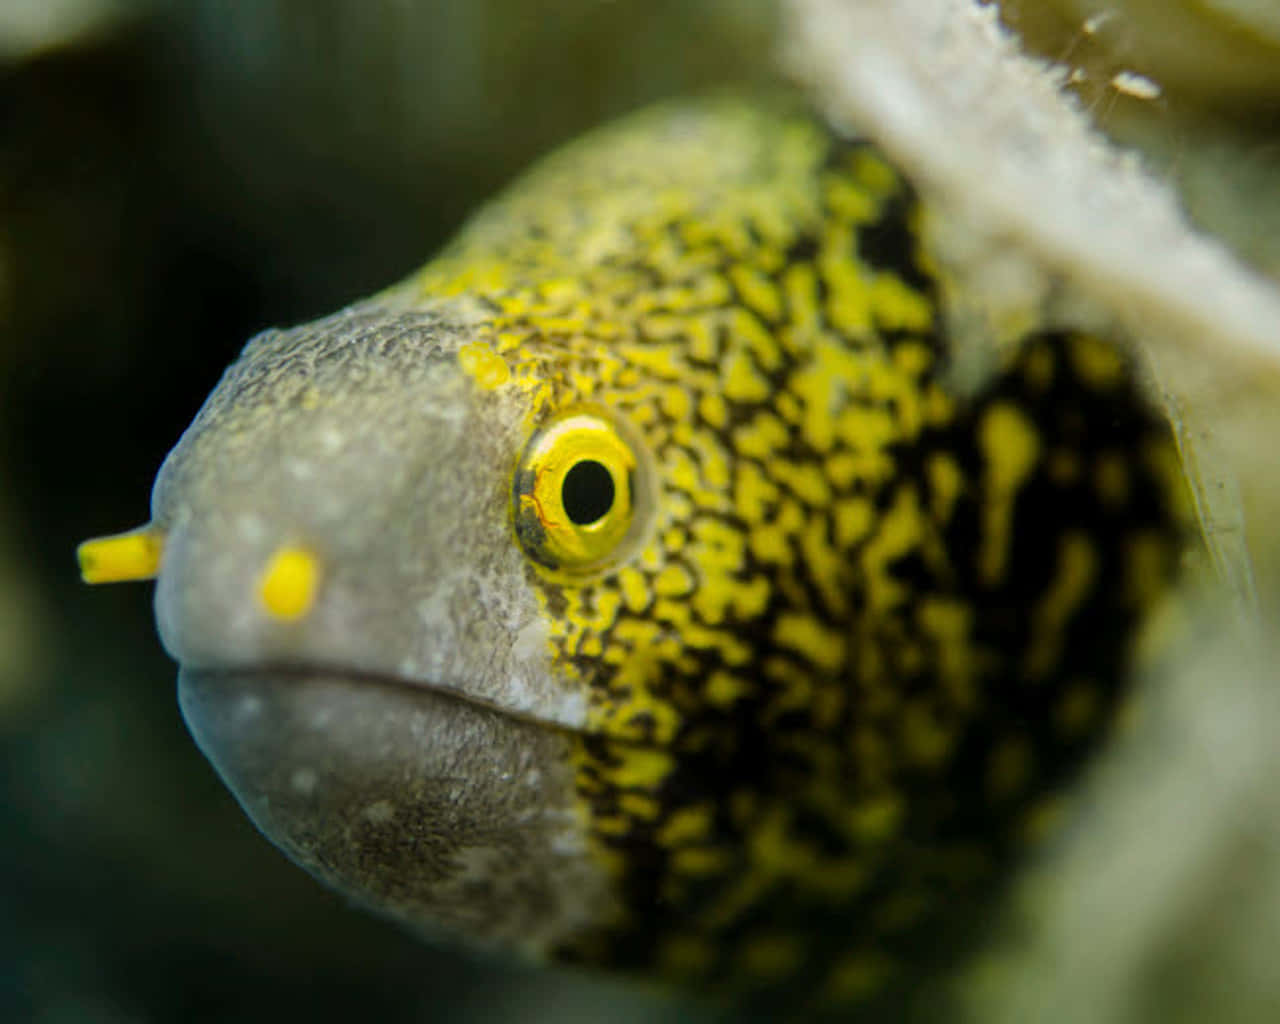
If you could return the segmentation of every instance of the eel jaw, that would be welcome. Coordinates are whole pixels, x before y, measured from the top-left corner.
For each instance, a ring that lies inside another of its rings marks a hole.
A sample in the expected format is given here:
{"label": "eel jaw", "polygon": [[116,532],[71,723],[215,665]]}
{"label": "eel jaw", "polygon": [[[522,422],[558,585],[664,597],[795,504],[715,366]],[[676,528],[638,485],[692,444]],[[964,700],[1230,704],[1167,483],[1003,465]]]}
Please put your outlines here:
{"label": "eel jaw", "polygon": [[590,854],[573,790],[568,734],[423,687],[317,670],[216,670],[183,668],[179,674],[179,705],[195,741],[259,830],[287,855],[321,881],[354,900],[420,930],[540,955],[611,915],[606,879]]}

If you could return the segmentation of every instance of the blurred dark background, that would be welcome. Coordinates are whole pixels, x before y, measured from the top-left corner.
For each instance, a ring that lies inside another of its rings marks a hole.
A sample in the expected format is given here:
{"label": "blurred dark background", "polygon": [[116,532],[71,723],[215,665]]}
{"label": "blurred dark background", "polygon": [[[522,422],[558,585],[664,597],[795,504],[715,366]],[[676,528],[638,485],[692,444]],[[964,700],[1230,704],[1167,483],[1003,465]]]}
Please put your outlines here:
{"label": "blurred dark background", "polygon": [[321,0],[4,0],[0,5],[0,777],[0,1021],[117,1021],[434,1020],[693,1019],[694,1012],[632,989],[431,949],[348,907],[291,865],[252,829],[187,736],[174,699],[175,670],[155,640],[148,584],[92,589],[79,583],[73,553],[78,540],[145,522],[153,473],[225,366],[254,331],[323,315],[405,275],[427,259],[472,208],[539,153],[610,116],[665,95],[771,74],[774,14],[770,0],[378,0],[362,3]]}

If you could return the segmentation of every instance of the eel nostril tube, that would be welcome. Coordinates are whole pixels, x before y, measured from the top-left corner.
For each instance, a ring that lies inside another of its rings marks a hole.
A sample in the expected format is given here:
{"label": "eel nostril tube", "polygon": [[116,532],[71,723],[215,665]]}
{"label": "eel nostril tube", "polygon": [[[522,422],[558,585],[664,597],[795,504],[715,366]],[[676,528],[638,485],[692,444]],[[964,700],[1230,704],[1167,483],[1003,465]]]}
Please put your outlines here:
{"label": "eel nostril tube", "polygon": [[153,579],[157,575],[162,560],[165,538],[165,533],[150,524],[124,533],[87,540],[78,546],[77,553],[82,579],[87,583],[94,584]]}

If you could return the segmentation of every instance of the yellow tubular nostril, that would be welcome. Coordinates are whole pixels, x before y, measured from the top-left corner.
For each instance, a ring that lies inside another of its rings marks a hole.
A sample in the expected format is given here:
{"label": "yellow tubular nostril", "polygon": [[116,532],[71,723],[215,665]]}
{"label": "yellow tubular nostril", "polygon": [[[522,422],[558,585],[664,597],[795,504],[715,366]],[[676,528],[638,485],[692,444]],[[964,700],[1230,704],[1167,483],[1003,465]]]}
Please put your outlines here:
{"label": "yellow tubular nostril", "polygon": [[165,536],[163,532],[149,525],[124,533],[87,540],[78,546],[77,553],[82,579],[91,584],[147,580],[155,577],[159,570],[163,552]]}
{"label": "yellow tubular nostril", "polygon": [[303,548],[287,546],[278,549],[271,557],[259,580],[258,594],[265,611],[274,618],[284,621],[295,621],[306,615],[313,606],[320,578],[320,565],[316,555]]}

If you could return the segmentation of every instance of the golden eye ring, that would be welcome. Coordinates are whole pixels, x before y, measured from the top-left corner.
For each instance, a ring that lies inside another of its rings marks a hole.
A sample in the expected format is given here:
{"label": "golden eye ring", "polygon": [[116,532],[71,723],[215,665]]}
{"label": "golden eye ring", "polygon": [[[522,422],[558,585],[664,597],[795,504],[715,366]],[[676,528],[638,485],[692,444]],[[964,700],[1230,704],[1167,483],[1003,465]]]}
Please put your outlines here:
{"label": "golden eye ring", "polygon": [[650,515],[649,468],[638,446],[623,427],[611,417],[592,411],[575,411],[559,416],[533,434],[523,451],[513,479],[512,504],[516,536],[529,557],[543,567],[577,575],[603,570],[619,562],[633,548]]}

